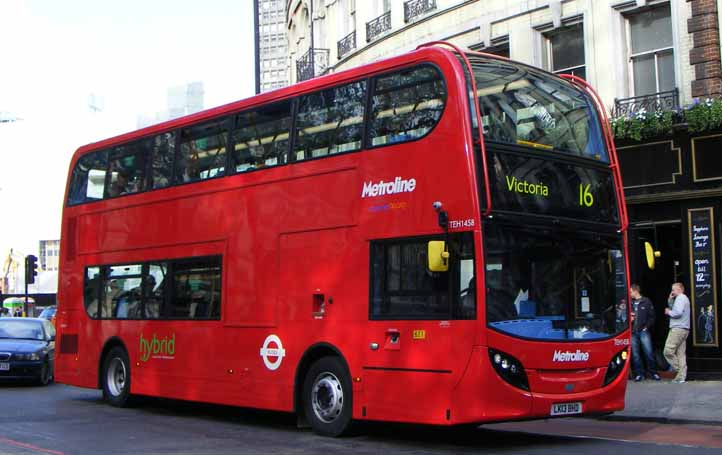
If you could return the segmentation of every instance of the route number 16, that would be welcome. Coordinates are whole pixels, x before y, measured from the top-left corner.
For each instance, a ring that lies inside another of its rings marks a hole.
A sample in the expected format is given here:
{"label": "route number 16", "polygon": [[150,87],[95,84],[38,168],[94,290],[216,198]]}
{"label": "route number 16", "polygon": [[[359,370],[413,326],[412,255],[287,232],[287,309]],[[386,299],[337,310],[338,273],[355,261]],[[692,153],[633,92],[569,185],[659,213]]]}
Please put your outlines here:
{"label": "route number 16", "polygon": [[594,198],[590,190],[590,184],[584,185],[583,183],[579,185],[579,205],[583,207],[591,207],[594,202]]}

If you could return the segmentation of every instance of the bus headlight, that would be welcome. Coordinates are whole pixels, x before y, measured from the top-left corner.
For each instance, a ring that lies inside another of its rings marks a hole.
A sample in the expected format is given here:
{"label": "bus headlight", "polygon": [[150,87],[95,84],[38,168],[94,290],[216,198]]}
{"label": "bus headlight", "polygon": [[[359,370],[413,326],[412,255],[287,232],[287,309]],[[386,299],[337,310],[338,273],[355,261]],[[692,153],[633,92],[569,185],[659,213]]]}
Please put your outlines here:
{"label": "bus headlight", "polygon": [[628,357],[628,353],[626,349],[624,349],[616,354],[609,363],[607,367],[607,372],[605,376],[604,383],[604,387],[610,383],[615,380],[624,369]]}
{"label": "bus headlight", "polygon": [[491,363],[495,371],[508,383],[518,388],[528,391],[530,390],[527,375],[521,363],[515,358],[505,353],[489,348],[488,350]]}

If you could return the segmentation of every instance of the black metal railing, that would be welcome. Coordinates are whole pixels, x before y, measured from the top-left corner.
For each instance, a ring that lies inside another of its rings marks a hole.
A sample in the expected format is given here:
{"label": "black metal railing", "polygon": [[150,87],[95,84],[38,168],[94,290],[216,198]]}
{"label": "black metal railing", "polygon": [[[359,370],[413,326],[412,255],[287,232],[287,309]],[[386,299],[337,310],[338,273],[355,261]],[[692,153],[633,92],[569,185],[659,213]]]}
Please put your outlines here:
{"label": "black metal railing", "polygon": [[432,10],[436,9],[436,0],[409,0],[404,3],[404,19],[405,23],[408,23],[414,19]]}
{"label": "black metal railing", "polygon": [[366,36],[367,42],[370,42],[381,34],[391,29],[391,12],[390,10],[385,13],[369,22],[366,23]]}
{"label": "black metal railing", "polygon": [[356,48],[356,33],[357,32],[353,31],[342,39],[337,42],[337,54],[339,59],[340,59],[347,54]]}
{"label": "black metal railing", "polygon": [[329,63],[329,49],[311,48],[303,56],[298,59],[296,63],[297,75],[297,82],[307,80],[323,74],[328,69]]}
{"label": "black metal railing", "polygon": [[679,92],[676,88],[673,90],[661,92],[648,95],[619,99],[615,99],[614,109],[612,115],[616,117],[626,116],[631,117],[643,110],[646,112],[655,112],[670,111],[679,109]]}

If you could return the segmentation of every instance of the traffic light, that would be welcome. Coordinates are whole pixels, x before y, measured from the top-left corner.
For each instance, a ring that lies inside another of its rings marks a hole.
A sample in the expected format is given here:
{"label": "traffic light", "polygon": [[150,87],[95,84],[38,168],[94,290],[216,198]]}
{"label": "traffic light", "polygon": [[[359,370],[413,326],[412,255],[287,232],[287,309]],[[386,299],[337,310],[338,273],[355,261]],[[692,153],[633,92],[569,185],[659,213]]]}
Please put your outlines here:
{"label": "traffic light", "polygon": [[25,278],[26,284],[31,284],[35,283],[35,278],[37,275],[37,257],[34,255],[28,255],[25,259]]}

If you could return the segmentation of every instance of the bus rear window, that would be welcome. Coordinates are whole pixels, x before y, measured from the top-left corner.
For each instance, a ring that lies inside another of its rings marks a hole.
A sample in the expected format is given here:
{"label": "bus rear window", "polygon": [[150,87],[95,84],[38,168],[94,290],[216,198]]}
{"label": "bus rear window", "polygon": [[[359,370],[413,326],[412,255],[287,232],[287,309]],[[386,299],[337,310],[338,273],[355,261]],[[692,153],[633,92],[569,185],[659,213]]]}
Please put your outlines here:
{"label": "bus rear window", "polygon": [[604,162],[609,161],[596,112],[585,94],[565,81],[529,67],[512,62],[469,56],[476,84],[478,101],[486,140],[531,147],[543,151],[554,151]]}
{"label": "bus rear window", "polygon": [[106,175],[108,163],[108,155],[107,151],[100,151],[83,156],[80,158],[73,169],[68,197],[68,204],[73,205],[102,199],[104,194]]}

